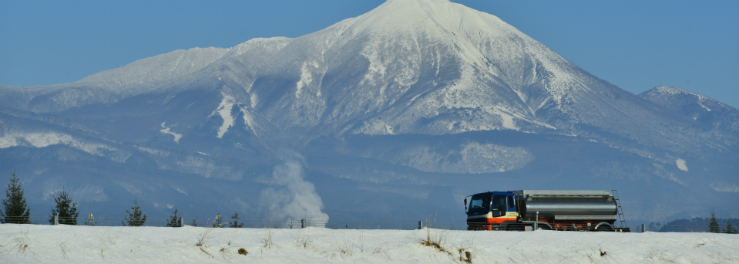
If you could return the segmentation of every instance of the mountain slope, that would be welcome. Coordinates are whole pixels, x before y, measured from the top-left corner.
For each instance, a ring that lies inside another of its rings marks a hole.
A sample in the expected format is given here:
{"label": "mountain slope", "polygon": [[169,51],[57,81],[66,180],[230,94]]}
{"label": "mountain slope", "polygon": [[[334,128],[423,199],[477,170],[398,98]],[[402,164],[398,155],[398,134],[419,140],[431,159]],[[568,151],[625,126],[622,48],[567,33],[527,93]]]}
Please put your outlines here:
{"label": "mountain slope", "polygon": [[98,103],[112,103],[124,98],[149,91],[160,85],[177,78],[185,76],[205,67],[225,54],[228,49],[212,48],[195,48],[188,50],[180,50],[140,60],[120,68],[109,70],[89,76],[76,82],[45,87],[22,88],[0,87],[0,91],[3,95],[0,100],[5,105],[11,105],[17,108],[37,112],[59,112],[71,108]]}

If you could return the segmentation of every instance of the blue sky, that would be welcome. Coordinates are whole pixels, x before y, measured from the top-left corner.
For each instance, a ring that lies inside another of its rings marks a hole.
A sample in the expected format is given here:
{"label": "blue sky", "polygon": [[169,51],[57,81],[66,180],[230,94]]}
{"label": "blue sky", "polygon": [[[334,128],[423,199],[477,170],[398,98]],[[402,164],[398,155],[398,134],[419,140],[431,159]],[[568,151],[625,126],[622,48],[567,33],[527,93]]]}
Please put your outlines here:
{"label": "blue sky", "polygon": [[[231,47],[252,38],[277,36],[296,37],[322,29],[343,19],[360,15],[379,5],[384,1],[370,0],[233,1],[229,0],[203,1],[80,1],[76,0],[54,1],[33,1],[0,0],[0,84],[14,86],[33,86],[72,82],[98,72],[123,66],[136,60],[176,50],[197,47]],[[594,0],[454,0],[465,5],[497,16],[592,74],[633,93],[640,93],[659,85],[669,85],[704,94],[739,109],[739,9],[739,1],[622,0],[616,1]]]}

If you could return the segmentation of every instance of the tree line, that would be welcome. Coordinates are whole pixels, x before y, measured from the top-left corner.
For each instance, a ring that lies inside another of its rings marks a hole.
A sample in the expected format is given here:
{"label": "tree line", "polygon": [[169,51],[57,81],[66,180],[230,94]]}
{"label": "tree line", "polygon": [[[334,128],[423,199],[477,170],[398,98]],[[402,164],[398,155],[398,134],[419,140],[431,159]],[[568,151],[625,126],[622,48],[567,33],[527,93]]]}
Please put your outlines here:
{"label": "tree line", "polygon": [[[0,213],[0,223],[31,224],[29,211],[20,180],[14,170],[5,192],[7,197],[2,200],[3,209]],[[651,223],[648,229],[663,232],[704,232],[737,234],[737,229],[733,227],[731,219],[726,219],[723,229],[712,210],[710,218],[703,218],[683,219],[675,220],[662,226],[658,223]],[[58,224],[71,225],[77,225],[78,217],[77,202],[73,200],[63,187],[61,192],[53,196],[55,205],[51,210],[49,217],[49,223],[54,224],[56,219]],[[126,211],[127,215],[121,223],[125,226],[143,226],[148,217],[142,212],[137,199],[134,199],[134,205]],[[219,228],[223,227],[240,228],[245,224],[241,222],[237,211],[231,216],[232,222],[223,221],[220,211],[209,226]],[[166,227],[175,227],[184,226],[176,208],[166,222]],[[84,224],[88,225],[95,225],[94,220],[91,216]],[[197,220],[193,219],[190,225],[198,226]],[[708,224],[708,230],[704,227]]]}
{"label": "tree line", "polygon": [[[31,224],[30,217],[30,208],[28,208],[22,185],[18,176],[14,170],[11,174],[11,178],[5,191],[5,199],[2,200],[3,209],[0,213],[0,223]],[[63,187],[61,192],[53,195],[55,206],[51,209],[51,213],[48,220],[50,224],[77,225],[79,213],[77,208],[78,204]],[[141,210],[137,199],[134,199],[134,204],[130,209],[125,211],[127,215],[121,223],[125,226],[142,226],[146,223],[147,217]],[[228,222],[224,222],[219,211],[211,226],[214,227],[224,227],[241,228],[244,224],[239,222],[239,217],[236,211],[231,217],[232,221]],[[182,226],[181,219],[178,215],[178,211],[176,207],[173,213],[166,222],[166,227],[177,227]],[[94,219],[91,214],[85,224],[88,225],[95,225]],[[191,225],[199,226],[194,218]]]}
{"label": "tree line", "polygon": [[661,232],[700,232],[723,233],[737,234],[737,229],[732,225],[739,223],[739,219],[735,218],[718,218],[715,216],[715,212],[712,211],[710,217],[694,217],[690,219],[685,219],[687,218],[673,220],[664,224],[652,222],[646,226],[646,231]]}

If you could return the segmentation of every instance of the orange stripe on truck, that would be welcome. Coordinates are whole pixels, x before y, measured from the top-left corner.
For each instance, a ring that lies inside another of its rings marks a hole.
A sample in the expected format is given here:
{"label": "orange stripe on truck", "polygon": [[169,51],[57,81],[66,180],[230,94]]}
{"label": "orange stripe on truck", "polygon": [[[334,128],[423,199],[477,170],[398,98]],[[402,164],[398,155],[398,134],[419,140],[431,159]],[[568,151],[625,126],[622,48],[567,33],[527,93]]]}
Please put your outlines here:
{"label": "orange stripe on truck", "polygon": [[487,223],[493,223],[498,224],[502,223],[506,221],[514,221],[516,220],[515,216],[514,218],[505,218],[500,217],[496,218],[487,218]]}

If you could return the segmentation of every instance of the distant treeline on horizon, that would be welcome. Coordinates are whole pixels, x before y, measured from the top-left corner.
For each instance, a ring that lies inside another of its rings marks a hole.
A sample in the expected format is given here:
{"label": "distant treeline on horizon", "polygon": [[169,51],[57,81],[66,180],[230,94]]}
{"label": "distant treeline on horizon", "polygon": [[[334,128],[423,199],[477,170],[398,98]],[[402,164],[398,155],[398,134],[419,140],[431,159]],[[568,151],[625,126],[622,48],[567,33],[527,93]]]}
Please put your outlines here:
{"label": "distant treeline on horizon", "polygon": [[[709,225],[710,218],[696,217],[690,219],[677,219],[660,226],[660,224],[651,223],[647,229],[648,230],[653,230],[659,232],[707,232]],[[716,218],[716,220],[720,226],[720,229],[723,230],[729,221],[735,229],[737,224],[739,224],[739,218]]]}

